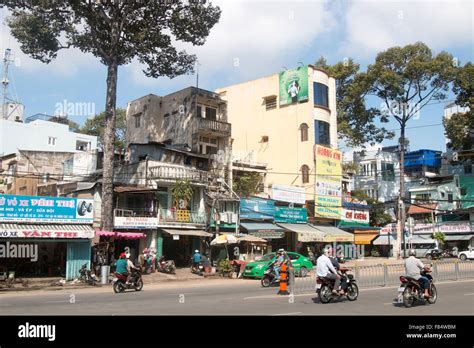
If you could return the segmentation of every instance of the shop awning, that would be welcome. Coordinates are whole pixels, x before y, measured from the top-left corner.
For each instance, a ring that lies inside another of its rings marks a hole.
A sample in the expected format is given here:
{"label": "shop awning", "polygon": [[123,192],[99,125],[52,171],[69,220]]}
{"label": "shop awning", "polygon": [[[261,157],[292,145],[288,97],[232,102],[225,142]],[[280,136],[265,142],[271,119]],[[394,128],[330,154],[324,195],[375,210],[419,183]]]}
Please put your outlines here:
{"label": "shop awning", "polygon": [[0,240],[3,238],[39,238],[43,239],[50,238],[72,239],[79,238],[85,238],[89,239],[94,237],[95,232],[91,225],[61,224],[26,224],[4,223],[0,223]]}
{"label": "shop awning", "polygon": [[126,232],[106,231],[96,231],[96,235],[101,236],[113,237],[117,238],[130,239],[135,239],[144,238],[147,236],[143,233]]}
{"label": "shop awning", "polygon": [[472,238],[474,238],[474,234],[471,234],[467,235],[445,235],[445,241],[464,241],[469,240]]}
{"label": "shop awning", "polygon": [[163,229],[163,231],[171,235],[183,235],[192,236],[207,237],[211,237],[214,235],[211,233],[209,233],[202,230],[192,230],[174,229]]}
{"label": "shop awning", "polygon": [[244,228],[250,235],[265,239],[279,239],[284,237],[284,229],[277,225],[269,223],[241,223],[240,226]]}
{"label": "shop awning", "polygon": [[351,233],[342,230],[336,227],[330,225],[316,224],[312,226],[325,234],[324,241],[325,242],[354,242],[354,235]]}
{"label": "shop awning", "polygon": [[354,240],[355,244],[362,245],[370,245],[371,243],[378,235],[377,233],[369,233],[367,234],[355,234],[354,237],[355,238]]}
{"label": "shop awning", "polygon": [[298,233],[298,242],[324,242],[325,234],[308,224],[297,224],[279,223],[278,225],[282,227],[287,230]]}
{"label": "shop awning", "polygon": [[259,243],[257,244],[263,243],[267,243],[267,240],[250,235],[246,235],[248,236],[244,236],[238,237],[238,243],[242,242],[253,243]]}
{"label": "shop awning", "polygon": [[373,229],[375,228],[369,225],[369,224],[357,222],[355,221],[347,221],[341,220],[338,225],[338,228],[351,229]]}
{"label": "shop awning", "polygon": [[405,241],[407,242],[411,241],[413,243],[419,243],[417,244],[424,243],[435,243],[435,240],[430,237],[424,237],[417,235],[413,235],[411,239],[406,237],[405,236]]}
{"label": "shop awning", "polygon": [[[388,235],[382,235],[375,239],[372,244],[375,245],[389,245],[389,242]],[[390,236],[390,244],[392,245],[395,243],[396,239],[392,236]]]}

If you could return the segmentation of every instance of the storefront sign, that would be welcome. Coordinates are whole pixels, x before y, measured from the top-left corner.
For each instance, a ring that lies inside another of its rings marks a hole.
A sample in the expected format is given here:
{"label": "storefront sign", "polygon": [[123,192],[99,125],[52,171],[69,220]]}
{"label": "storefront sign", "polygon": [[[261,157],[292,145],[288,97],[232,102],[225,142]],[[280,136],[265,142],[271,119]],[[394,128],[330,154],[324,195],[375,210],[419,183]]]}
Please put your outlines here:
{"label": "storefront sign", "polygon": [[341,220],[345,221],[346,222],[353,222],[365,224],[369,224],[370,217],[369,216],[369,211],[361,210],[351,210],[353,209],[342,208]]}
{"label": "storefront sign", "polygon": [[278,207],[278,205],[275,209],[275,222],[286,223],[307,223],[307,212],[306,208],[298,208]]}
{"label": "storefront sign", "polygon": [[0,228],[0,238],[59,238],[63,239],[86,238],[94,238],[94,231],[92,230],[68,231],[67,229],[63,230],[59,229],[52,230],[39,227],[31,226],[31,229],[16,229]]}
{"label": "storefront sign", "polygon": [[290,186],[278,185],[272,185],[272,198],[277,201],[281,201],[286,202],[300,204],[305,204],[305,189],[301,187]]}
{"label": "storefront sign", "polygon": [[[471,232],[472,230],[469,222],[446,222],[434,224],[419,224],[417,223],[412,226],[413,233],[429,233],[440,232],[444,233],[465,232]],[[397,232],[397,224],[393,223],[385,226],[380,230],[380,234],[395,233]],[[410,227],[408,221],[405,226],[408,230]]]}
{"label": "storefront sign", "polygon": [[289,105],[293,103],[300,102],[304,102],[308,101],[308,66],[298,67],[299,68],[284,71],[279,74],[279,102],[281,106],[285,105]]}
{"label": "storefront sign", "polygon": [[31,196],[7,195],[0,195],[0,222],[25,222],[46,223],[50,222],[61,223],[68,223],[93,224],[93,199],[83,199],[55,197]]}
{"label": "storefront sign", "polygon": [[342,168],[341,163],[342,155],[340,151],[332,149],[319,145],[315,145],[316,180],[315,185],[315,216],[318,217],[334,219],[340,219],[341,215],[342,195]]}
{"label": "storefront sign", "polygon": [[158,227],[158,217],[114,217],[114,228],[122,229],[153,229]]}
{"label": "storefront sign", "polygon": [[258,230],[260,231],[255,231],[248,234],[259,238],[270,240],[268,239],[279,239],[284,237],[284,232],[277,231],[273,230]]}
{"label": "storefront sign", "polygon": [[179,240],[180,238],[180,236],[178,235],[173,235],[173,240]]}
{"label": "storefront sign", "polygon": [[275,205],[273,200],[268,200],[256,198],[251,198],[247,199],[240,199],[240,218],[246,219],[274,219],[275,211]]}

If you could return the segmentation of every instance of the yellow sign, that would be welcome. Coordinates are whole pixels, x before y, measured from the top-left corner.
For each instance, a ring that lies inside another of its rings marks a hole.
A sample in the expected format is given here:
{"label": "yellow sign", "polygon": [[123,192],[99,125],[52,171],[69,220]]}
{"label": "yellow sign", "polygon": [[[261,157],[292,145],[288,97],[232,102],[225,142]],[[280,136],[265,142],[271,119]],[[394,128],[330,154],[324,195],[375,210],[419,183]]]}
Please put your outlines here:
{"label": "yellow sign", "polygon": [[319,145],[315,145],[315,166],[316,170],[315,189],[315,216],[320,217],[334,219],[341,219],[342,203],[342,167],[341,163],[342,159],[342,154],[340,151]]}

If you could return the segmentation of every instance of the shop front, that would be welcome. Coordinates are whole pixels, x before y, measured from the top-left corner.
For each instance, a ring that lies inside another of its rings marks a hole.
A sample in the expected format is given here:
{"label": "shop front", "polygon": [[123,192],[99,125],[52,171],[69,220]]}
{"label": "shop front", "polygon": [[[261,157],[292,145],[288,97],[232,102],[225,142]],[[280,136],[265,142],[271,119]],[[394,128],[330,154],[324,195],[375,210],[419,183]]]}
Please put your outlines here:
{"label": "shop front", "polygon": [[285,233],[286,230],[275,224],[266,222],[242,222],[240,225],[242,230],[252,236],[264,239],[268,241],[268,252],[270,252],[282,248],[288,251],[288,245],[292,242],[288,239],[292,238],[291,233]]}
{"label": "shop front", "polygon": [[394,246],[396,242],[396,234],[388,233],[383,235],[379,235],[376,239],[373,240],[372,244],[373,246],[371,255],[373,256],[388,257],[392,257],[393,255]]}
{"label": "shop front", "polygon": [[181,267],[186,267],[190,266],[191,258],[195,250],[199,250],[200,253],[210,253],[210,239],[214,235],[203,230],[191,229],[180,229],[164,228],[159,230],[162,234],[163,237],[162,242],[162,252],[166,259],[170,259],[175,261],[176,266]]}

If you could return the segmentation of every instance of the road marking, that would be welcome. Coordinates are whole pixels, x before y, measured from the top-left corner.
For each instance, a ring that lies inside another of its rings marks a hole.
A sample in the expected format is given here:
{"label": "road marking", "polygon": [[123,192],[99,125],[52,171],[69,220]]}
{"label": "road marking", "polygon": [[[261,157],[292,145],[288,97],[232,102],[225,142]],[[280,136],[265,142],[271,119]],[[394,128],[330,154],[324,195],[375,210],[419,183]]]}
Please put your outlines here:
{"label": "road marking", "polygon": [[471,296],[474,295],[474,293],[467,293],[463,295],[467,296]]}
{"label": "road marking", "polygon": [[280,316],[293,315],[302,314],[302,312],[293,312],[291,313],[275,314],[269,314],[275,316]]}

